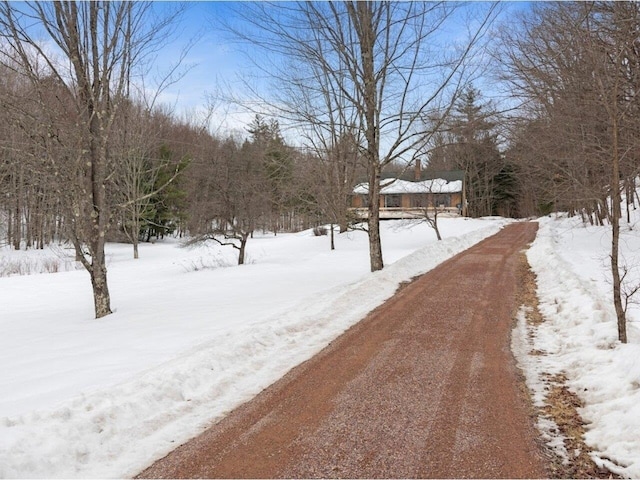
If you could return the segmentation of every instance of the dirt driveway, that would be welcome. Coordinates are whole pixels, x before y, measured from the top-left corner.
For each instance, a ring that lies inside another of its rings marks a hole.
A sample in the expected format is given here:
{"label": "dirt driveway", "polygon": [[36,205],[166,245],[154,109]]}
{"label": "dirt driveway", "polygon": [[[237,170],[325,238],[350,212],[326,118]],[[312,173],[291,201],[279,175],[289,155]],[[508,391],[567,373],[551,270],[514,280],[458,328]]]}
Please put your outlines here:
{"label": "dirt driveway", "polygon": [[547,476],[527,404],[509,347],[517,284],[518,253],[536,236],[537,224],[517,222],[417,279],[318,354],[198,437],[179,448],[140,474],[144,477],[214,477],[249,478],[300,477],[401,478],[506,478]]}

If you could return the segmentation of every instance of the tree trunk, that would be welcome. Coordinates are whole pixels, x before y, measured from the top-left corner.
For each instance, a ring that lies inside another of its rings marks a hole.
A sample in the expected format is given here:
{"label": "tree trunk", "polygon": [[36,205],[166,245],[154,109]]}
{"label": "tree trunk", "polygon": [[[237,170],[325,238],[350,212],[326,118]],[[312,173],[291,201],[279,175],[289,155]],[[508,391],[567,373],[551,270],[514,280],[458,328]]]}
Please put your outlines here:
{"label": "tree trunk", "polygon": [[621,206],[619,160],[618,143],[618,125],[617,118],[614,114],[613,119],[612,133],[613,139],[613,155],[611,197],[612,204],[611,215],[612,238],[611,263],[613,286],[613,298],[617,319],[618,337],[620,342],[627,343],[626,318],[621,296],[621,282],[619,266],[619,245]]}
{"label": "tree trunk", "polygon": [[22,200],[23,196],[22,181],[22,169],[20,169],[20,174],[15,188],[16,196],[15,203],[14,224],[13,235],[14,233],[13,242],[13,246],[15,250],[20,250],[21,243],[22,237]]}
{"label": "tree trunk", "polygon": [[438,222],[438,215],[437,206],[434,211],[433,225],[437,238],[438,242],[439,241],[443,240],[439,231]]}
{"label": "tree trunk", "polygon": [[15,250],[20,250],[22,235],[21,217],[20,204],[19,200],[16,200],[14,219],[13,246]]}
{"label": "tree trunk", "polygon": [[241,236],[240,241],[239,254],[238,261],[238,265],[243,265],[245,261],[245,257],[246,245],[250,234],[248,233],[242,233]]}
{"label": "tree trunk", "polygon": [[108,288],[106,267],[104,266],[104,262],[94,262],[90,272],[94,299],[95,315],[96,318],[101,318],[112,313],[110,307],[110,296]]}
{"label": "tree trunk", "polygon": [[29,249],[33,247],[33,215],[31,206],[27,201],[27,207],[24,211],[24,224],[26,244],[26,249]]}
{"label": "tree trunk", "polygon": [[[623,343],[627,343],[626,322],[626,317],[621,296],[621,280],[619,266],[619,236],[620,230],[619,226],[621,210],[619,203],[613,206],[612,225],[612,241],[611,264],[613,284],[613,297],[617,320],[618,338]],[[613,198],[614,203],[620,199]]]}
{"label": "tree trunk", "polygon": [[369,248],[370,256],[370,266],[372,272],[380,270],[384,267],[382,255],[379,220],[380,209],[379,205],[380,191],[380,167],[377,163],[372,166],[371,171],[369,186],[368,225]]}
{"label": "tree trunk", "polygon": [[130,235],[131,233],[131,239],[133,246],[133,255],[134,259],[139,259],[139,235],[140,229],[139,214],[138,210],[137,205],[132,208],[132,225]]}
{"label": "tree trunk", "polygon": [[625,179],[625,194],[626,214],[627,224],[631,224],[631,210],[630,206],[633,201],[633,194],[634,182],[629,179]]}
{"label": "tree trunk", "polygon": [[379,124],[378,97],[374,60],[375,36],[373,21],[373,9],[372,4],[358,1],[355,5],[347,3],[347,8],[355,24],[359,42],[362,67],[363,114],[366,126],[365,134],[366,142],[366,156],[369,178],[368,232],[369,236],[370,264],[372,272],[380,270],[384,267],[382,255],[379,222],[379,207],[381,166],[378,134]]}
{"label": "tree trunk", "polygon": [[7,243],[8,245],[12,245],[13,239],[13,226],[12,213],[12,209],[9,205],[6,210],[7,218]]}
{"label": "tree trunk", "polygon": [[331,249],[332,251],[335,250],[334,231],[334,225],[332,222],[330,225],[330,237]]}

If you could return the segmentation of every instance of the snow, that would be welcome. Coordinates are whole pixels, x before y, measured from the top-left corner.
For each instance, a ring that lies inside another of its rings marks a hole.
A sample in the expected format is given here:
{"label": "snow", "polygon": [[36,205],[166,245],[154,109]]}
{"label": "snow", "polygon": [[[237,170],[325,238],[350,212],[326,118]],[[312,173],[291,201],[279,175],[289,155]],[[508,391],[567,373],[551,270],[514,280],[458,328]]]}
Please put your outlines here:
{"label": "snow", "polygon": [[[538,236],[527,253],[530,265],[537,276],[540,309],[545,321],[536,328],[526,325],[521,314],[513,336],[513,350],[525,371],[536,404],[541,405],[545,394],[544,372],[551,374],[563,373],[568,379],[567,386],[582,399],[584,406],[579,412],[586,424],[585,442],[593,451],[593,461],[624,477],[640,478],[640,312],[637,305],[629,306],[627,326],[629,344],[621,344],[617,339],[616,315],[613,306],[609,256],[611,236],[610,227],[585,226],[579,219],[560,215],[540,219]],[[621,254],[629,268],[628,280],[630,285],[640,283],[640,272],[632,267],[640,265],[640,237],[638,233],[640,214],[636,213],[630,224],[622,224],[621,241]],[[553,428],[547,419],[542,419],[540,427],[544,435],[561,450],[557,440],[550,432]],[[528,355],[533,350],[543,351],[545,355]]]}
{"label": "snow", "polygon": [[[113,314],[99,320],[93,319],[93,305],[88,274],[72,265],[63,272],[36,274],[48,260],[44,252],[12,252],[7,248],[0,249],[0,255],[16,265],[30,263],[29,275],[0,276],[0,477],[109,478],[132,476],[268,386],[296,365],[309,358],[393,294],[400,283],[426,271],[500,229],[508,221],[496,218],[487,219],[441,218],[438,224],[445,240],[436,243],[434,233],[426,225],[396,221],[383,222],[381,235],[386,268],[370,274],[366,233],[352,232],[336,236],[337,251],[329,251],[328,237],[314,237],[311,232],[256,237],[248,242],[248,265],[234,266],[235,251],[212,244],[184,250],[175,240],[141,245],[140,259],[133,261],[131,245],[109,244],[107,251]],[[49,252],[49,256],[69,261],[61,247]]]}
{"label": "snow", "polygon": [[[382,181],[381,194],[421,194],[434,193],[441,194],[462,192],[462,181],[458,180],[449,182],[446,179],[436,179],[413,182],[399,179],[387,179]],[[366,195],[369,190],[368,182],[357,185],[354,189],[354,194]]]}
{"label": "snow", "polygon": [[[248,266],[234,266],[235,252],[212,244],[184,250],[175,240],[141,245],[141,258],[133,261],[130,245],[109,244],[108,263],[114,315],[95,321],[87,272],[77,270],[70,253],[59,247],[43,251],[14,252],[7,247],[0,249],[0,378],[0,477],[110,478],[131,476],[256,394],[315,353],[393,294],[399,283],[428,270],[500,228],[506,220],[445,218],[438,221],[445,240],[440,243],[426,226],[397,221],[383,223],[382,235],[386,269],[369,274],[366,234],[357,231],[337,236],[337,251],[328,251],[328,237],[314,237],[311,232],[259,237],[248,241]],[[608,267],[610,228],[586,226],[578,219],[560,215],[539,219],[540,230],[527,255],[538,281],[538,295],[545,322],[536,327],[528,326],[521,310],[512,338],[512,348],[525,373],[535,403],[543,405],[547,375],[565,374],[569,386],[585,404],[579,412],[587,424],[586,442],[593,450],[594,461],[623,476],[640,479],[640,310],[636,304],[629,305],[628,344],[618,343]],[[631,286],[640,281],[640,251],[640,213],[623,226],[621,246]],[[551,420],[540,417],[538,424],[544,438],[568,462],[571,457]]]}

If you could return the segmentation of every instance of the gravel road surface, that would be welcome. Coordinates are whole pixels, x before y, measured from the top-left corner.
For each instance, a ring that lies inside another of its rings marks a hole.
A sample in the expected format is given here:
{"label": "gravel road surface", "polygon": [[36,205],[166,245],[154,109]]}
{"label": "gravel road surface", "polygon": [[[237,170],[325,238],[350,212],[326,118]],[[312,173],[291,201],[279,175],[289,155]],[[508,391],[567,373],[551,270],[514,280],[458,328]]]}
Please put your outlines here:
{"label": "gravel road surface", "polygon": [[415,280],[318,354],[193,440],[181,446],[143,472],[140,477],[313,478],[535,478],[548,476],[529,407],[509,348],[516,302],[518,254],[535,238],[537,223],[515,223]]}

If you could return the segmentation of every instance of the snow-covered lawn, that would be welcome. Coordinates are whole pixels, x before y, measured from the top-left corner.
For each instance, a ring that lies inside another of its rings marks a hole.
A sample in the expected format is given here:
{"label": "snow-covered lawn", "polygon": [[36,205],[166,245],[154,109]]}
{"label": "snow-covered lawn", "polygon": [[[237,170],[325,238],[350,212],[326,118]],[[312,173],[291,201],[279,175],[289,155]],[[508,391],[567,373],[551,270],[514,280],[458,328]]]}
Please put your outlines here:
{"label": "snow-covered lawn", "polygon": [[[130,245],[108,245],[108,265],[114,315],[95,321],[88,277],[62,249],[22,252],[0,249],[0,268],[32,275],[0,276],[0,477],[126,477],[134,474],[282,376],[289,369],[308,358],[394,293],[399,283],[426,271],[502,227],[504,219],[467,219],[440,219],[444,240],[440,243],[425,225],[409,226],[400,222],[383,222],[383,246],[387,267],[381,272],[369,273],[366,234],[357,231],[338,236],[336,252],[328,251],[328,237],[314,237],[311,232],[258,237],[248,244],[249,265],[234,267],[235,252],[212,245],[183,250],[175,240],[141,245],[141,259],[133,261]],[[577,218],[562,217],[540,218],[540,231],[527,256],[537,276],[541,310],[546,320],[529,339],[523,319],[514,333],[514,344],[537,402],[543,402],[544,386],[540,373],[565,373],[571,387],[586,404],[581,413],[587,424],[586,442],[595,450],[595,459],[621,475],[640,478],[640,310],[636,304],[629,308],[628,345],[619,345],[608,277],[609,228],[585,227]],[[622,248],[632,281],[640,278],[640,220],[623,232]],[[531,350],[545,351],[546,355],[526,355]],[[33,273],[54,269],[63,273]]]}
{"label": "snow-covered lawn", "polygon": [[[540,218],[540,228],[536,240],[528,251],[528,260],[537,277],[541,312],[546,320],[536,329],[531,329],[534,338],[529,338],[522,317],[514,334],[514,349],[525,368],[529,385],[534,390],[534,400],[540,404],[544,396],[544,383],[540,376],[542,372],[553,374],[564,373],[568,379],[568,385],[581,399],[585,406],[579,412],[587,424],[586,443],[595,451],[593,457],[596,462],[625,477],[640,478],[640,311],[637,305],[631,305],[628,314],[628,328],[629,344],[623,345],[617,341],[616,317],[612,301],[609,258],[611,235],[609,227],[593,227],[583,225],[579,218],[554,217]],[[640,214],[630,225],[624,224],[621,236],[621,251],[626,263],[631,269],[628,277],[632,285],[640,282]],[[541,356],[525,355],[533,349],[547,353]]]}
{"label": "snow-covered lawn", "polygon": [[[109,278],[114,314],[95,321],[88,273],[80,271],[0,277],[0,477],[129,477],[284,375],[290,368],[304,361],[394,293],[399,283],[426,271],[496,231],[507,222],[502,219],[439,219],[444,240],[436,243],[434,233],[424,225],[407,226],[401,222],[383,222],[382,238],[386,269],[370,274],[366,234],[354,231],[337,237],[337,251],[329,252],[328,237],[314,237],[311,232],[255,238],[248,243],[248,266],[233,267],[235,252],[212,245],[186,250],[173,241],[141,245],[141,259],[133,260],[130,245],[108,245]],[[43,252],[12,252],[0,249],[0,256],[13,264],[42,262]],[[50,256],[63,257],[59,248]]]}

